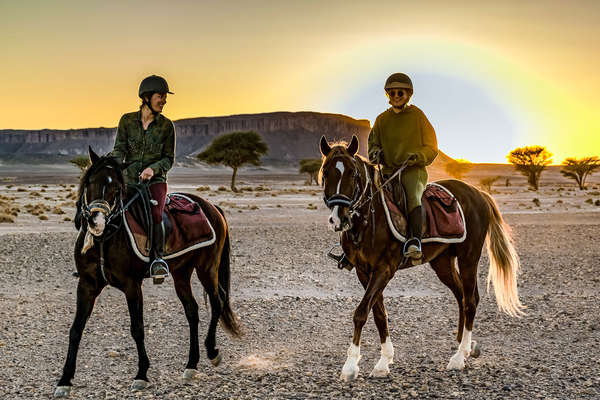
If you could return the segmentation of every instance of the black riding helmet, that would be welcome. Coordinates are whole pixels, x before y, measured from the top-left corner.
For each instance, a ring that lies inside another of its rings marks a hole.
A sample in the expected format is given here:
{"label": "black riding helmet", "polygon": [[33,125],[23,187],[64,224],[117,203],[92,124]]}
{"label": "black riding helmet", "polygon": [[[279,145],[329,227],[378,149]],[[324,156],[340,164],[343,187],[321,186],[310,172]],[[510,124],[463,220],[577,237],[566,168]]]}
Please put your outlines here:
{"label": "black riding helmet", "polygon": [[162,77],[155,75],[151,75],[142,80],[139,87],[138,94],[142,100],[143,104],[145,104],[149,107],[153,114],[159,114],[151,106],[148,100],[146,100],[146,96],[151,97],[155,93],[162,93],[175,94],[169,90],[168,82]]}

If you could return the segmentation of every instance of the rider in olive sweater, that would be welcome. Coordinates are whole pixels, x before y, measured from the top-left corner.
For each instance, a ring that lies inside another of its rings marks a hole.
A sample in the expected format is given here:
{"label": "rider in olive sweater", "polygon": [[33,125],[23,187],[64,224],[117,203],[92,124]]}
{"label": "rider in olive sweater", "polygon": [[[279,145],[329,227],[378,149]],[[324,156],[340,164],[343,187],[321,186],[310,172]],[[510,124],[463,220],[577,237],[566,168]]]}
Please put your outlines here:
{"label": "rider in olive sweater", "polygon": [[395,73],[388,78],[385,85],[386,93],[392,106],[378,116],[369,135],[368,142],[368,153],[370,161],[381,165],[381,170],[385,178],[391,175],[406,162],[407,167],[402,171],[400,182],[406,194],[406,210],[408,218],[408,233],[409,237],[404,246],[403,255],[417,261],[422,258],[421,244],[422,228],[424,221],[424,211],[421,205],[421,198],[427,183],[428,175],[425,167],[431,164],[438,154],[436,134],[432,126],[423,112],[417,106],[407,104],[413,93],[412,82],[408,76],[402,73]]}

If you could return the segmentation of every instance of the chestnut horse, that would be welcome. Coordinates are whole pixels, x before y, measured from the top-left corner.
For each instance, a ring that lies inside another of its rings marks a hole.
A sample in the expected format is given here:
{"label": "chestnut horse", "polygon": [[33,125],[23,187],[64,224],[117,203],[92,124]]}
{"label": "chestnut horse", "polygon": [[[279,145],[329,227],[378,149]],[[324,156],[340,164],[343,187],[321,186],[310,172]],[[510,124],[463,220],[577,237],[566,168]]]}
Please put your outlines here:
{"label": "chestnut horse", "polygon": [[[402,259],[402,243],[395,239],[388,227],[383,206],[374,183],[375,167],[358,155],[358,138],[353,136],[351,143],[330,145],[325,138],[321,137],[320,148],[323,158],[320,177],[324,192],[324,200],[332,212],[329,218],[330,227],[341,233],[341,245],[346,256],[355,268],[358,278],[365,289],[364,296],[354,313],[354,333],[341,374],[343,380],[352,380],[358,376],[359,368],[361,332],[371,310],[379,333],[381,344],[381,356],[370,375],[375,378],[389,375],[389,366],[393,361],[394,349],[389,336],[387,313],[384,305],[383,291],[398,269]],[[479,353],[472,338],[473,323],[479,299],[477,276],[478,263],[485,242],[490,260],[488,284],[493,284],[499,309],[512,316],[520,315],[523,307],[518,297],[516,278],[519,270],[519,259],[513,246],[509,226],[504,222],[493,197],[459,180],[443,180],[437,182],[455,195],[463,210],[467,235],[462,243],[423,243],[423,263],[429,263],[439,278],[453,293],[458,303],[459,314],[457,340],[460,346],[447,365],[447,369],[464,369],[466,357]]]}
{"label": "chestnut horse", "polygon": [[[83,175],[79,190],[84,219],[76,242],[74,255],[79,278],[77,289],[77,304],[75,316],[69,335],[68,352],[62,375],[54,392],[55,397],[67,397],[70,393],[75,372],[77,352],[85,325],[92,312],[97,297],[108,284],[124,292],[129,310],[132,336],[136,344],[138,355],[138,370],[132,385],[132,391],[147,388],[149,381],[147,375],[149,360],[145,350],[144,337],[142,282],[148,271],[148,264],[140,260],[130,248],[130,243],[124,224],[124,210],[128,209],[135,215],[143,215],[139,199],[123,205],[127,191],[122,171],[123,166],[110,157],[98,157],[90,147],[89,152],[92,164]],[[187,381],[196,377],[199,358],[198,325],[198,305],[192,292],[191,279],[194,271],[202,284],[211,306],[211,317],[205,344],[208,358],[217,366],[222,359],[216,346],[216,329],[219,319],[230,334],[236,336],[241,333],[229,301],[230,277],[230,244],[228,226],[222,211],[201,198],[186,194],[199,204],[215,231],[215,241],[211,244],[191,251],[170,260],[170,268],[177,295],[183,306],[189,324],[190,342],[188,361],[182,377]],[[170,342],[166,337],[163,343]]]}

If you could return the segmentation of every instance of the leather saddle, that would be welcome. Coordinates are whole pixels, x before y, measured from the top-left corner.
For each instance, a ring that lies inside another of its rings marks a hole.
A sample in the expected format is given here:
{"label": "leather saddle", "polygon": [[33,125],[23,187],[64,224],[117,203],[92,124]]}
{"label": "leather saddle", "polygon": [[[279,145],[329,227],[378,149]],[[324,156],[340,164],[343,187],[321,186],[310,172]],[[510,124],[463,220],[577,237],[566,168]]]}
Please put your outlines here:
{"label": "leather saddle", "polygon": [[[212,244],[215,240],[215,232],[200,204],[184,193],[169,193],[166,197],[163,219],[166,237],[163,258],[168,259],[177,257],[192,250]],[[144,261],[149,261],[149,250],[151,246],[146,232],[130,212],[125,211],[125,225],[133,249],[137,256]]]}

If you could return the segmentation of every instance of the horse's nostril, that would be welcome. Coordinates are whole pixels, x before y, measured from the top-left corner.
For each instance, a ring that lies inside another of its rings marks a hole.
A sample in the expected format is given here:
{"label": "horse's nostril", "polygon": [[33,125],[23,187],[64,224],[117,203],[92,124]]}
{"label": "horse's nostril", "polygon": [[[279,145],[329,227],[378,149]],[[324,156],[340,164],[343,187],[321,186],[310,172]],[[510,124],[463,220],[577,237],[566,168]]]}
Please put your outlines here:
{"label": "horse's nostril", "polygon": [[334,222],[332,217],[329,217],[329,223],[331,224],[335,223]]}

